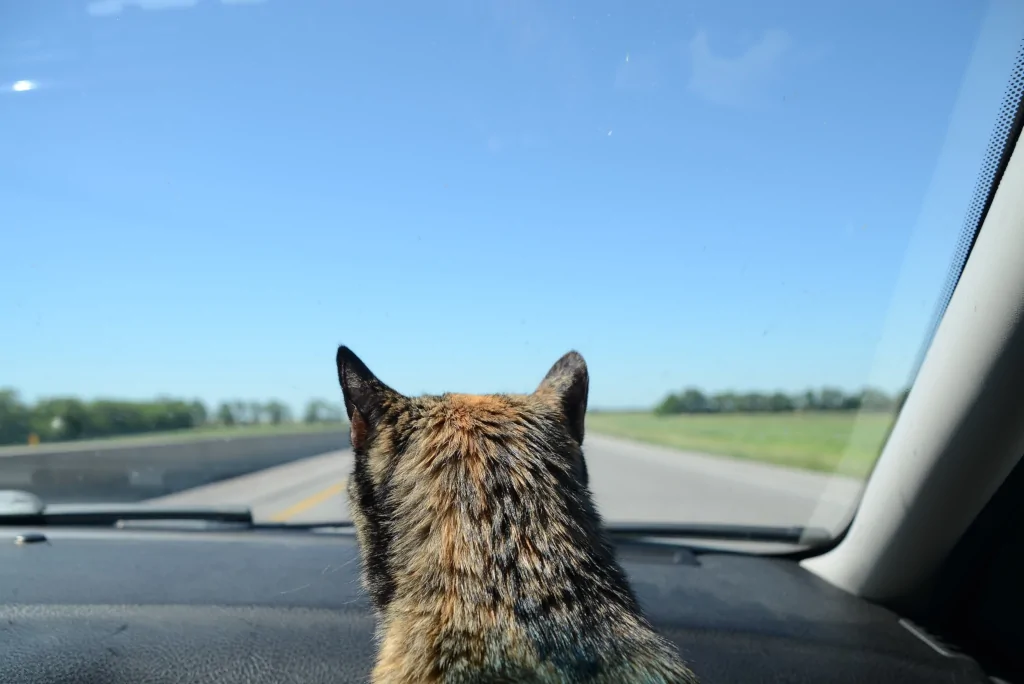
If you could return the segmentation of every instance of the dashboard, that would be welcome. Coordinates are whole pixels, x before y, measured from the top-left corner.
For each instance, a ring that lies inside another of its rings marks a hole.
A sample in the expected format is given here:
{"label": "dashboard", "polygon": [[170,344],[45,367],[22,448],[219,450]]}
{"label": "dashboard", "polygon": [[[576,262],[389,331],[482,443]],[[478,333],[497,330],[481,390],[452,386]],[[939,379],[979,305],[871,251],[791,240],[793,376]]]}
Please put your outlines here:
{"label": "dashboard", "polygon": [[[350,529],[177,531],[170,529],[10,528],[0,531],[0,682],[32,684],[325,683],[366,682],[374,660],[374,617],[359,582],[358,549]],[[990,681],[973,660],[943,647],[896,614],[842,592],[784,558],[696,550],[671,544],[628,540],[618,544],[619,555],[646,612],[658,630],[676,643],[704,684],[749,683],[969,683]]]}

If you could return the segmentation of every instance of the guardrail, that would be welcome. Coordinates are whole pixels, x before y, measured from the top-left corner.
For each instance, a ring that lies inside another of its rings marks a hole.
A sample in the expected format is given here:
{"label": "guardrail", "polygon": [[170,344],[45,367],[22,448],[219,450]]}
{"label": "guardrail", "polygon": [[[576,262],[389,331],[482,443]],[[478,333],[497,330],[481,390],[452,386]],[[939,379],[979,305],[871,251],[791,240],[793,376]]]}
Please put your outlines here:
{"label": "guardrail", "polygon": [[17,489],[32,492],[47,502],[116,501],[135,501],[162,495],[272,467],[310,456],[346,448],[349,444],[348,429],[328,430],[265,435],[170,438],[164,441],[141,439],[71,442],[0,449],[0,489]]}

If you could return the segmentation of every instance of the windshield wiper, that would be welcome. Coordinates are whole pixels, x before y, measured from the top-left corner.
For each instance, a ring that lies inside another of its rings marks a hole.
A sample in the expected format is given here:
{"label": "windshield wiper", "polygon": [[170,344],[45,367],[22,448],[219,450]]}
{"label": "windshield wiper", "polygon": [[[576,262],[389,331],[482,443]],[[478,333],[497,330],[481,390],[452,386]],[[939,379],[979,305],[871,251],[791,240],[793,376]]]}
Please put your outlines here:
{"label": "windshield wiper", "polygon": [[658,523],[618,524],[606,524],[607,531],[614,537],[635,538],[648,537],[700,539],[760,543],[780,543],[800,545],[815,545],[832,541],[832,536],[826,529],[797,526],[768,526],[725,524],[688,524]]}
{"label": "windshield wiper", "polygon": [[80,504],[46,504],[32,493],[16,490],[0,491],[0,526],[110,526],[139,521],[196,521],[240,525],[248,528],[254,524],[251,510],[244,506],[177,506],[171,507],[150,505],[142,503]]}
{"label": "windshield wiper", "polygon": [[[303,523],[255,523],[250,508],[245,506],[156,506],[140,503],[84,504],[47,504],[31,493],[18,490],[0,490],[0,526],[115,526],[130,523],[168,521],[217,523],[260,529],[294,529],[347,528],[352,526],[352,521]],[[832,536],[826,529],[797,526],[768,526],[727,524],[625,523],[608,523],[605,527],[612,537],[621,539],[658,538],[698,539],[739,542],[816,545],[832,541]]]}

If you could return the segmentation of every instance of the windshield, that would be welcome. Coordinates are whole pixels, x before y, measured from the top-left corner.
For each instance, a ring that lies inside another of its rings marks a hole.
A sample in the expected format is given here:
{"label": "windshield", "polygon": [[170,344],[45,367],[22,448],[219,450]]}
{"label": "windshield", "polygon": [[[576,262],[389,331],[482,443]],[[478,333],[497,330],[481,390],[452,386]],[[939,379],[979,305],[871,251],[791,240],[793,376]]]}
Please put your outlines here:
{"label": "windshield", "polygon": [[584,452],[597,505],[606,522],[812,526],[836,535],[848,524],[966,253],[991,187],[993,146],[1024,15],[1016,2],[887,3],[692,3],[526,2],[344,3],[331,0],[4,0],[0,33],[0,201],[4,206],[0,371],[0,488],[32,491],[48,503],[248,504],[259,521],[347,521],[345,485],[352,459],[333,356],[338,343],[353,347],[385,382],[405,394],[531,392],[554,361],[572,348],[584,355],[591,377]]}

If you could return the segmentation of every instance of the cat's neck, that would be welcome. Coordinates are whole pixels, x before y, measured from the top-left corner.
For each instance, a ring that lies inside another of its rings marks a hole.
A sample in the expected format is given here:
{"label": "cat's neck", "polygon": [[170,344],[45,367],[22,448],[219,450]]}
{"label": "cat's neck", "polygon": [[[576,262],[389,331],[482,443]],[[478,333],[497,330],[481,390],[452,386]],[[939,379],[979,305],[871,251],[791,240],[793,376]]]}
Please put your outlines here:
{"label": "cat's neck", "polygon": [[610,546],[599,529],[587,521],[563,520],[549,521],[541,534],[536,524],[521,528],[503,524],[499,518],[476,520],[464,515],[453,515],[426,529],[410,529],[406,538],[395,540],[398,553],[395,564],[395,603],[423,613],[470,615],[478,613],[480,621],[491,615],[517,619],[548,611],[562,611],[592,601],[630,613],[639,611],[634,596]]}

